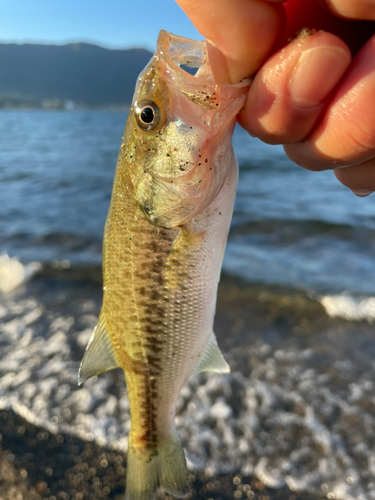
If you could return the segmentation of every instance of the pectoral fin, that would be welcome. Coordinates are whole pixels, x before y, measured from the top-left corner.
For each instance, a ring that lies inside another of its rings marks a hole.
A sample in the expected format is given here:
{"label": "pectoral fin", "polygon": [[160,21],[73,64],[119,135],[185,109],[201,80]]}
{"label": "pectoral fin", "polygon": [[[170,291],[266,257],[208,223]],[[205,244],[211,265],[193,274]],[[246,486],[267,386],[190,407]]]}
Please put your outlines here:
{"label": "pectoral fin", "polygon": [[106,323],[104,314],[101,312],[97,326],[96,326],[86,349],[86,351],[80,366],[78,380],[78,384],[80,385],[90,378],[103,372],[120,366],[115,352],[113,346],[112,340],[109,334]]}
{"label": "pectoral fin", "polygon": [[214,333],[212,332],[210,340],[205,352],[199,362],[194,371],[191,376],[193,376],[201,372],[207,371],[211,371],[221,373],[230,373],[230,368],[228,364],[225,360],[218,346],[216,338]]}

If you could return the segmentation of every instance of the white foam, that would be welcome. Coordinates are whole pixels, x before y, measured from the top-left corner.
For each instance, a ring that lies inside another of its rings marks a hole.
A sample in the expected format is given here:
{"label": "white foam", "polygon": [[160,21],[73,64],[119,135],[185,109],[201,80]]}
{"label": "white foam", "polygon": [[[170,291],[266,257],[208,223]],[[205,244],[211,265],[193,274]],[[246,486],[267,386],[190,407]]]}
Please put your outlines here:
{"label": "white foam", "polygon": [[15,257],[10,257],[4,253],[0,257],[0,292],[7,293],[11,292],[24,282],[31,278],[37,271],[41,269],[41,264],[36,262],[31,263],[24,265]]}
{"label": "white foam", "polygon": [[353,321],[368,320],[371,324],[375,319],[375,297],[354,297],[345,292],[339,295],[329,295],[320,297],[320,301],[327,313],[331,317],[341,317]]}

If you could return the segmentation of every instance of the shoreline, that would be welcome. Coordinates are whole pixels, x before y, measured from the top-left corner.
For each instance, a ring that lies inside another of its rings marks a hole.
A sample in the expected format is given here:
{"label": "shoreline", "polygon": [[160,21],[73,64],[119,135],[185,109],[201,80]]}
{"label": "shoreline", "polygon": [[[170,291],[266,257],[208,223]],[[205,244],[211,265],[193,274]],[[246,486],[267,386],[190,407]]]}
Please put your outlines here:
{"label": "shoreline", "polygon": [[[192,498],[219,500],[253,498],[260,500],[316,500],[347,485],[349,495],[334,498],[358,498],[371,482],[371,469],[365,464],[373,458],[375,427],[368,419],[375,409],[371,399],[375,382],[372,353],[375,349],[372,325],[365,321],[351,322],[341,318],[330,318],[321,304],[298,290],[249,284],[240,279],[223,274],[220,282],[214,330],[220,346],[231,368],[230,375],[203,374],[192,378],[182,389],[177,409],[177,426],[195,475]],[[126,463],[123,439],[130,424],[125,387],[119,369],[101,375],[77,391],[77,368],[100,309],[102,292],[98,269],[73,270],[49,268],[0,300],[3,326],[9,337],[8,345],[3,343],[0,355],[0,398],[9,403],[0,412],[0,500],[70,500],[123,499]],[[59,423],[56,435],[28,421],[13,412],[14,401],[18,401],[46,421]],[[77,437],[85,430],[94,434],[91,442]],[[331,462],[331,469],[320,471],[321,460]],[[286,476],[294,479],[294,492],[286,486]],[[22,355],[19,368],[11,368],[13,360]],[[352,486],[345,480],[353,474],[358,478]],[[76,429],[75,434],[64,433],[64,425]],[[36,388],[36,395],[29,398],[30,383]],[[99,445],[100,436],[104,431],[107,444]],[[60,388],[65,388],[66,396],[58,396]],[[115,450],[111,445],[115,441],[120,443]],[[64,408],[69,408],[69,418],[65,416]],[[30,364],[29,372],[21,373]],[[14,370],[10,379],[7,370]]]}

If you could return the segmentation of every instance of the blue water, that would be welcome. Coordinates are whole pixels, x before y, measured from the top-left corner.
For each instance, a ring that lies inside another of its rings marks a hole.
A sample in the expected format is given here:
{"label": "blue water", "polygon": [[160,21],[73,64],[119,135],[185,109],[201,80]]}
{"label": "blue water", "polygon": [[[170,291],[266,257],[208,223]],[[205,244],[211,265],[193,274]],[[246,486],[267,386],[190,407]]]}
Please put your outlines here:
{"label": "blue water", "polygon": [[[357,198],[347,189],[339,184],[331,172],[312,173],[296,166],[285,157],[282,147],[266,145],[251,137],[239,127],[235,130],[233,142],[240,166],[240,177],[232,227],[223,266],[225,271],[241,276],[252,282],[290,286],[321,292],[348,292],[375,295],[375,197]],[[101,239],[109,203],[116,160],[126,119],[126,113],[106,112],[82,112],[2,111],[0,115],[0,252],[16,255],[24,262],[33,261],[47,262],[67,260],[73,264],[99,264],[101,260]]]}

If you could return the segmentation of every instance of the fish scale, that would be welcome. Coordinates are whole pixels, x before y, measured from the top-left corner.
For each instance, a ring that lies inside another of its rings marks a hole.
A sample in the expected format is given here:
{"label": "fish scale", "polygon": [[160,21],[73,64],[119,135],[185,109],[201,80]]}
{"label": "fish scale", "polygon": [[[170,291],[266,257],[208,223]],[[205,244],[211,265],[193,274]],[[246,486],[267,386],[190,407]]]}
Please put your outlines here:
{"label": "fish scale", "polygon": [[[191,376],[202,371],[228,372],[229,368],[218,348],[212,329],[216,304],[217,286],[232,213],[237,183],[238,167],[231,143],[236,114],[242,108],[246,95],[246,82],[236,85],[216,85],[210,72],[204,43],[191,41],[161,31],[156,54],[139,78],[118,158],[110,208],[105,228],[103,250],[103,304],[98,324],[90,341],[80,368],[80,382],[108,369],[121,367],[125,373],[131,412],[131,429],[129,438],[126,495],[127,500],[152,500],[160,489],[182,498],[189,492],[188,476],[183,450],[175,429],[174,420],[178,396],[184,382]],[[178,66],[184,63],[184,55],[190,60],[192,53],[201,66],[196,76],[189,75]]]}

